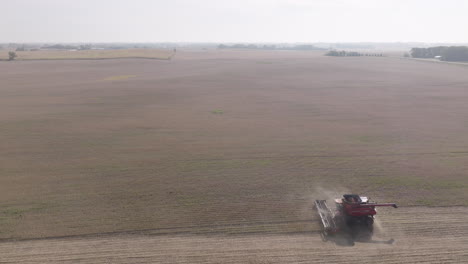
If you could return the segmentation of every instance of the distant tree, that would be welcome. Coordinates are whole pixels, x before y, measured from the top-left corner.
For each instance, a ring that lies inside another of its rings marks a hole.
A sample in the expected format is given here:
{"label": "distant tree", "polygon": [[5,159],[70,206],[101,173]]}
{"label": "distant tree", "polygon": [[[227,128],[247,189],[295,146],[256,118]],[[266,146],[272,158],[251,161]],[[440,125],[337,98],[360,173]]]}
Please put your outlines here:
{"label": "distant tree", "polygon": [[9,57],[9,61],[13,61],[17,56],[16,52],[11,51],[8,53]]}
{"label": "distant tree", "polygon": [[340,56],[340,53],[338,51],[334,50],[331,50],[329,51],[324,55],[329,56]]}
{"label": "distant tree", "polygon": [[445,48],[441,54],[441,59],[445,61],[468,61],[468,47],[462,46],[452,46],[454,47],[449,47]]}
{"label": "distant tree", "polygon": [[317,49],[316,47],[312,45],[307,45],[307,44],[305,45],[297,45],[292,48],[295,50],[312,50]]}
{"label": "distant tree", "polygon": [[445,61],[468,61],[468,47],[464,46],[449,46],[451,47],[443,46],[437,46],[439,47],[421,48],[411,48],[411,56],[414,58],[440,58]]}
{"label": "distant tree", "polygon": [[276,49],[276,46],[274,45],[264,45],[260,48],[267,50],[272,50]]}
{"label": "distant tree", "polygon": [[354,56],[352,55],[348,55],[348,53],[347,52],[343,50],[344,51],[329,50],[331,51],[329,51],[324,55],[329,56],[341,56],[339,57],[348,56]]}
{"label": "distant tree", "polygon": [[425,58],[426,56],[425,54],[426,52],[424,48],[412,48],[410,52],[412,57],[415,58]]}
{"label": "distant tree", "polygon": [[49,49],[64,50],[71,50],[80,49],[78,48],[80,47],[71,45],[55,44],[57,45],[44,46],[41,48],[45,49]]}
{"label": "distant tree", "polygon": [[91,44],[84,44],[86,45],[81,45],[79,46],[79,50],[90,50],[92,48]]}
{"label": "distant tree", "polygon": [[348,51],[347,56],[359,56],[361,55],[357,52],[351,51],[353,52],[349,52]]}

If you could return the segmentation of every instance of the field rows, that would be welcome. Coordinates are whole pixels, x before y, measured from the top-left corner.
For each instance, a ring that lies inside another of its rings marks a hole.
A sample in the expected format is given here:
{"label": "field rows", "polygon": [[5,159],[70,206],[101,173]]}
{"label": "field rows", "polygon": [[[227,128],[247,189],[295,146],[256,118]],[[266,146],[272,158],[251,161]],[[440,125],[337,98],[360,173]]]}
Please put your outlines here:
{"label": "field rows", "polygon": [[[172,60],[81,60],[0,62],[0,217],[1,261],[63,260],[71,262],[84,258],[113,263],[112,255],[131,262],[150,260],[165,262],[235,262],[268,263],[322,261],[322,256],[333,255],[337,262],[357,257],[353,249],[364,249],[365,262],[371,262],[378,255],[392,263],[400,251],[412,261],[429,259],[435,262],[458,262],[466,256],[462,249],[466,244],[466,208],[434,206],[468,206],[468,120],[467,68],[442,63],[425,63],[388,57],[331,58],[312,52],[204,51],[197,52],[179,51]],[[333,199],[345,193],[356,193],[370,197],[377,202],[396,202],[402,208],[380,211],[381,239],[395,238],[397,243],[391,246],[379,243],[361,244],[349,249],[332,243],[323,244],[318,236],[319,223],[312,209],[314,199]],[[41,239],[45,239],[14,242],[14,239]]]}
{"label": "field rows", "polygon": [[[468,261],[468,208],[460,207],[434,208],[417,207],[399,208],[394,211],[381,214],[377,234],[371,243],[356,243],[353,247],[336,244],[332,241],[322,242],[317,231],[298,234],[273,234],[227,235],[222,233],[206,235],[175,234],[169,235],[154,235],[158,232],[149,231],[131,234],[98,235],[86,237],[78,237],[4,242],[0,243],[1,263],[72,263],[81,262],[104,263],[221,263],[347,263],[351,262],[368,263],[436,263],[464,263]],[[383,243],[392,238],[396,241],[392,244]]]}
{"label": "field rows", "polygon": [[[168,50],[146,49],[116,49],[114,50],[76,50],[72,51],[68,50],[49,50],[27,51],[16,51],[17,56],[15,60],[93,60],[106,59],[129,58],[137,58],[160,59],[168,60],[173,54],[173,52]],[[3,50],[0,54],[0,60],[4,60],[8,59],[8,52]]]}

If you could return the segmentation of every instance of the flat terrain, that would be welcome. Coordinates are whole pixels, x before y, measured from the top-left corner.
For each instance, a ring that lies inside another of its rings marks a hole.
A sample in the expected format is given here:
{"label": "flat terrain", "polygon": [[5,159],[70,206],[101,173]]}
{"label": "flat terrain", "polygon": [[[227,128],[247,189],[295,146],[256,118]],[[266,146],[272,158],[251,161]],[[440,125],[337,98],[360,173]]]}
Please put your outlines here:
{"label": "flat terrain", "polygon": [[[90,59],[94,60],[101,59],[133,58],[162,59],[169,59],[173,54],[172,50],[144,49],[116,49],[114,50],[76,50],[72,51],[68,50],[49,50],[27,51],[16,51],[17,57],[15,60],[67,60],[76,59],[81,60]],[[0,51],[0,60],[8,60],[8,51],[2,50],[4,51]]]}
{"label": "flat terrain", "polygon": [[[353,247],[345,246],[332,242],[322,242],[317,233],[290,234],[220,235],[200,236],[183,234],[158,236],[137,234],[104,235],[100,236],[50,239],[0,243],[1,263],[155,263],[326,263],[466,263],[468,259],[468,223],[466,219],[468,208],[441,208],[437,209],[421,207],[417,208],[403,208],[382,218],[384,222],[380,223],[379,233],[371,243],[356,243]],[[395,239],[392,244],[384,243],[391,238]]]}
{"label": "flat terrain", "polygon": [[[179,247],[206,247],[212,256],[201,256],[199,260],[221,258],[227,254],[235,263],[247,251],[254,255],[265,247],[285,247],[280,252],[300,260],[308,260],[313,248],[323,253],[337,252],[335,246],[319,243],[317,220],[311,208],[315,198],[332,198],[345,192],[366,194],[377,201],[398,203],[402,209],[382,209],[382,221],[396,213],[402,218],[396,222],[385,222],[385,226],[398,230],[400,221],[404,230],[433,230],[417,237],[413,231],[394,238],[421,251],[423,246],[415,242],[426,241],[436,252],[467,244],[463,237],[456,237],[454,243],[448,243],[454,234],[464,234],[468,216],[463,206],[468,206],[468,69],[461,66],[382,57],[333,58],[315,52],[179,51],[172,60],[22,61],[0,62],[0,240],[80,236],[74,238],[1,243],[2,252],[10,252],[8,246],[18,248],[7,260],[15,262],[20,254],[27,260],[40,259],[32,247],[40,247],[55,243],[84,252],[87,242],[102,244],[97,256],[132,243],[153,245],[157,242],[171,254],[176,253],[189,258],[204,251]],[[411,213],[413,209],[441,219],[458,219],[446,228],[446,222],[432,218],[426,221]],[[239,246],[239,251],[226,248],[227,240]],[[457,251],[453,261],[466,256]],[[81,237],[89,234],[102,234],[98,237]],[[343,254],[352,254],[352,249],[346,248]],[[302,243],[310,239],[311,248]]]}

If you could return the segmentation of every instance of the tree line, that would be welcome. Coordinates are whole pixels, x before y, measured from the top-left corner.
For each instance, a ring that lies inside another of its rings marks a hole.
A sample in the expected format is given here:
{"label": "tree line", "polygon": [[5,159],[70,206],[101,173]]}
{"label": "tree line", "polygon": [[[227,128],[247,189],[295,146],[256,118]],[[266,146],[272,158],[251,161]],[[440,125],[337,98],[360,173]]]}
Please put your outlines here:
{"label": "tree line", "polygon": [[313,45],[306,44],[296,45],[279,45],[281,46],[274,45],[270,45],[264,44],[266,45],[246,44],[234,44],[230,45],[224,44],[220,44],[219,46],[218,44],[218,49],[252,49],[273,50],[324,50],[321,48],[317,47]]}
{"label": "tree line", "polygon": [[436,46],[438,47],[422,48],[412,48],[410,52],[413,58],[433,58],[437,57],[444,61],[468,61],[468,47],[464,46]]}
{"label": "tree line", "polygon": [[334,50],[330,50],[324,55],[329,56],[336,56],[340,57],[351,56],[366,56],[379,57],[383,57],[383,54],[381,53],[363,53],[352,51],[343,51],[345,50],[340,51]]}

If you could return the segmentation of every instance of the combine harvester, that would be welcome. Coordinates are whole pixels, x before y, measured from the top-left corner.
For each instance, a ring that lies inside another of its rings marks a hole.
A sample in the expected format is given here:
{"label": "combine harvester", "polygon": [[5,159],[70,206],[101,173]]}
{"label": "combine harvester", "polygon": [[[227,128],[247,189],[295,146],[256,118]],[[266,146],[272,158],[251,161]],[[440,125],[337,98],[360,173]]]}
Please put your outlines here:
{"label": "combine harvester", "polygon": [[331,210],[328,206],[325,200],[315,200],[315,206],[321,219],[323,226],[322,238],[325,242],[331,237],[339,236],[348,239],[352,244],[355,241],[369,241],[372,239],[373,231],[374,216],[377,214],[376,207],[393,206],[391,207],[398,208],[395,203],[380,203],[371,202],[368,198],[353,194],[346,194],[340,199],[335,199],[336,210]]}

